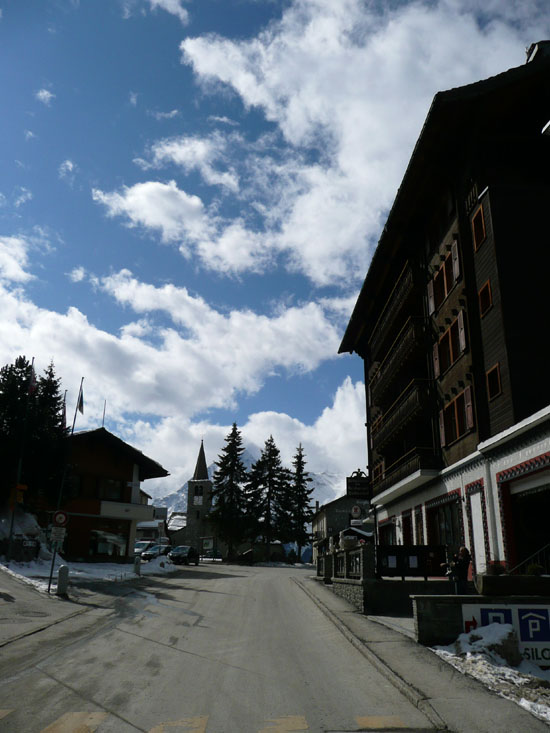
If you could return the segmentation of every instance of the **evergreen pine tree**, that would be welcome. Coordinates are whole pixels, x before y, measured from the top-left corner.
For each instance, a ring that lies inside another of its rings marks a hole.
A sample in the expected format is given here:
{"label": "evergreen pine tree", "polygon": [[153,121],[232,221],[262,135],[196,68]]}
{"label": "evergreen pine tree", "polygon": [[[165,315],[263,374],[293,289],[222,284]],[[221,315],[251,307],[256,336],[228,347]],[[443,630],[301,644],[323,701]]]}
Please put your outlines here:
{"label": "evergreen pine tree", "polygon": [[235,422],[225,440],[225,445],[216,463],[217,468],[214,474],[212,495],[213,507],[210,513],[210,519],[218,537],[228,545],[228,557],[232,557],[236,547],[242,542],[245,530],[245,500],[244,487],[247,477],[246,469],[241,459],[244,449],[242,445],[242,437]]}
{"label": "evergreen pine tree", "polygon": [[249,522],[249,532],[254,540],[260,534],[266,548],[266,554],[269,559],[272,540],[280,538],[282,529],[281,519],[282,515],[281,508],[284,504],[284,498],[288,488],[288,472],[282,465],[279,451],[272,436],[266,441],[260,457],[253,465],[249,475],[249,480],[247,484],[247,511]]}
{"label": "evergreen pine tree", "polygon": [[296,542],[298,547],[298,560],[301,559],[302,548],[308,543],[309,537],[306,526],[310,523],[313,513],[310,503],[312,493],[314,489],[308,485],[313,481],[305,469],[306,463],[302,445],[300,443],[292,460],[293,470],[291,476],[290,491],[292,510],[292,540]]}
{"label": "evergreen pine tree", "polygon": [[18,479],[28,486],[24,500],[26,504],[32,505],[40,494],[53,501],[60,483],[63,467],[66,429],[63,423],[63,399],[60,394],[59,383],[52,363],[45,371],[45,376],[36,379],[32,365],[24,356],[19,356],[13,364],[6,365],[0,369],[0,459],[3,469],[0,478],[0,503],[5,506]]}

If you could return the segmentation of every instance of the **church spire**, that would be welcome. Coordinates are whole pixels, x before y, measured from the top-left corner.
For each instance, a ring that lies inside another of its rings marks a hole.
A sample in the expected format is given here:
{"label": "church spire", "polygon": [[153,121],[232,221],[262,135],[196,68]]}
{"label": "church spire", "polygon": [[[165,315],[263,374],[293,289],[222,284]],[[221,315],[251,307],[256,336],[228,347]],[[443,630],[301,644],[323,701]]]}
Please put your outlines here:
{"label": "church spire", "polygon": [[207,467],[204,450],[203,442],[201,439],[201,444],[193,478],[192,480],[209,480],[208,472]]}

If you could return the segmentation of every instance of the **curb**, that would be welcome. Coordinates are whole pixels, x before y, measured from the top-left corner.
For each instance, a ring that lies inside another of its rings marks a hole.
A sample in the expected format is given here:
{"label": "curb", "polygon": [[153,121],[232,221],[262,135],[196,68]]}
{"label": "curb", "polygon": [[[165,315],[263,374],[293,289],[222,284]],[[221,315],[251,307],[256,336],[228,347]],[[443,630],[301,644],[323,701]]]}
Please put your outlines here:
{"label": "curb", "polygon": [[330,620],[350,643],[397,689],[417,708],[427,717],[437,730],[448,730],[448,726],[435,710],[426,696],[420,691],[401,677],[382,659],[363,642],[357,638],[345,623],[297,578],[291,578]]}

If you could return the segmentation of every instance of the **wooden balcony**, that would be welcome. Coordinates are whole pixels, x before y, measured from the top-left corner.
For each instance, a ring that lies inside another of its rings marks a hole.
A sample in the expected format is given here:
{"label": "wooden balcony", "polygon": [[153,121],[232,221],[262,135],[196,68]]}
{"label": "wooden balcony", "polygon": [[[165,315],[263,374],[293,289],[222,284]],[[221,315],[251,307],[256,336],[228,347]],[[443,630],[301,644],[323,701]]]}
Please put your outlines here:
{"label": "wooden balcony", "polygon": [[424,410],[429,403],[429,380],[412,380],[401,394],[387,411],[372,424],[371,431],[372,444],[373,448],[380,451],[384,446],[392,440],[394,434],[403,428],[406,423]]}
{"label": "wooden balcony", "polygon": [[383,360],[369,382],[373,404],[378,404],[380,399],[396,376],[406,363],[410,355],[422,345],[424,336],[423,325],[423,320],[411,317],[407,321],[392,344]]}
{"label": "wooden balcony", "polygon": [[407,262],[407,264],[400,275],[390,295],[383,308],[380,316],[372,331],[369,341],[372,359],[376,358],[396,318],[402,310],[407,302],[413,290],[414,284],[412,271]]}
{"label": "wooden balcony", "polygon": [[440,460],[432,447],[415,447],[392,464],[386,468],[382,474],[372,481],[373,491],[373,497],[379,494],[394,484],[404,479],[408,476],[421,469],[436,469],[440,468]]}

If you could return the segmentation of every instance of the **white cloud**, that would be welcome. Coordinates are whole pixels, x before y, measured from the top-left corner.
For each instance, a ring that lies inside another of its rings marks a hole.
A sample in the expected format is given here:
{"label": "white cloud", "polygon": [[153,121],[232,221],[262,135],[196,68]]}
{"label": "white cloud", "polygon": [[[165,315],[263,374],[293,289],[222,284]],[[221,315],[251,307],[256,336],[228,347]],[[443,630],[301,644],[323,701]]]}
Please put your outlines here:
{"label": "white cloud", "polygon": [[132,106],[137,106],[138,94],[138,93],[130,91],[129,96],[129,101]]}
{"label": "white cloud", "polygon": [[47,106],[49,106],[56,95],[44,88],[42,88],[35,93],[35,98],[42,103]]}
{"label": "white cloud", "polygon": [[0,236],[0,283],[8,281],[15,283],[24,283],[34,277],[25,270],[28,264],[28,251],[30,244],[25,238],[12,236],[4,237]]}
{"label": "white cloud", "polygon": [[234,192],[238,191],[238,181],[233,171],[219,172],[215,167],[216,162],[223,159],[226,146],[226,139],[219,135],[214,135],[209,138],[204,138],[193,136],[183,136],[172,138],[166,138],[158,141],[151,146],[150,155],[152,160],[150,164],[139,161],[142,166],[146,168],[150,166],[156,167],[171,163],[181,166],[187,172],[195,169],[199,171],[207,183],[213,185],[220,185],[226,187]]}
{"label": "white cloud", "polygon": [[80,266],[73,269],[68,275],[69,279],[74,283],[82,282],[86,276],[86,270],[81,266]]}
{"label": "white cloud", "polygon": [[[257,269],[266,250],[285,255],[289,268],[303,272],[319,285],[362,277],[435,92],[478,80],[524,62],[524,48],[533,39],[550,34],[550,15],[547,4],[534,0],[525,4],[500,3],[492,0],[489,6],[476,0],[445,0],[389,4],[366,3],[361,0],[301,0],[287,5],[280,19],[254,38],[236,41],[213,36],[186,38],[181,44],[182,62],[191,66],[206,90],[216,94],[221,83],[234,90],[246,107],[259,109],[276,127],[288,147],[284,161],[269,158],[270,152],[247,153],[248,177],[240,174],[242,196],[261,214],[268,228],[263,245],[255,247],[256,256],[246,258],[251,268]],[[216,268],[224,250],[220,245],[212,262]],[[228,226],[216,227],[219,238]]]}
{"label": "white cloud", "polygon": [[29,130],[25,130],[24,132],[25,140],[27,140],[27,141],[35,138],[36,136],[33,132]]}
{"label": "white cloud", "polygon": [[160,8],[177,17],[178,17],[182,24],[186,24],[189,19],[188,11],[183,6],[181,0],[149,0],[150,5],[153,10]]}
{"label": "white cloud", "polygon": [[77,168],[76,164],[69,159],[67,159],[61,163],[58,169],[59,178],[63,179],[67,181],[72,184],[74,181],[74,174]]}
{"label": "white cloud", "polygon": [[168,112],[152,111],[148,112],[151,116],[158,120],[172,119],[180,115],[179,109],[174,109]]}
{"label": "white cloud", "polygon": [[92,191],[93,199],[107,207],[109,217],[126,216],[130,226],[141,226],[159,231],[163,242],[179,242],[182,253],[187,253],[186,239],[198,239],[207,233],[208,227],[203,204],[199,197],[190,195],[179,189],[174,180],[167,183],[151,181],[123,188],[122,192],[105,193],[98,189]]}
{"label": "white cloud", "polygon": [[15,208],[18,208],[25,204],[33,198],[33,194],[30,190],[26,188],[21,186],[18,190],[20,191],[14,200],[14,204]]}

